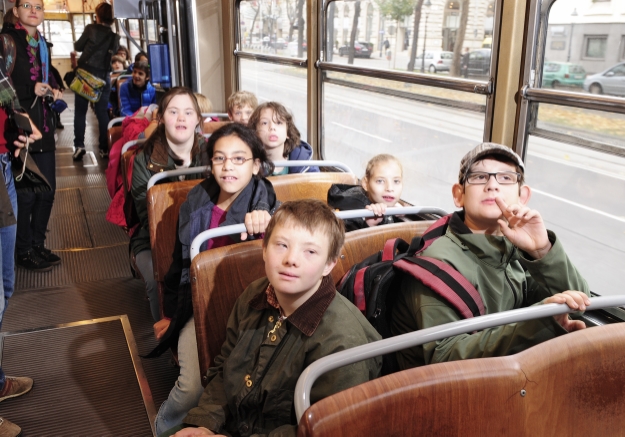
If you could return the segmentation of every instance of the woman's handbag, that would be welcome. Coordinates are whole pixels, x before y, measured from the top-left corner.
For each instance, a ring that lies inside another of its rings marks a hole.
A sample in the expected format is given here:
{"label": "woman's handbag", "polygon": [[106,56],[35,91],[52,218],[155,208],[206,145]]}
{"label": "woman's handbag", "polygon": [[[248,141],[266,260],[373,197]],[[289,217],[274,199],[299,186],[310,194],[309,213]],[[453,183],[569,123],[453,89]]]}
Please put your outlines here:
{"label": "woman's handbag", "polygon": [[76,71],[74,80],[71,82],[70,89],[79,95],[91,102],[98,102],[101,97],[104,88],[106,84],[106,81],[95,76],[82,68],[78,68]]}

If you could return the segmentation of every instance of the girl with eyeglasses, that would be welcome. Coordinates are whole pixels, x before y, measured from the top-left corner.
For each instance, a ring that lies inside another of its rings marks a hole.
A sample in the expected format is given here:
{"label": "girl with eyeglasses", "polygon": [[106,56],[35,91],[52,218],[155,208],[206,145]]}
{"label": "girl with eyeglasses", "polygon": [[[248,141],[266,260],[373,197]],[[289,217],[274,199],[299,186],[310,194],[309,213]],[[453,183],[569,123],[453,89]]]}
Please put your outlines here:
{"label": "girl with eyeglasses", "polygon": [[55,115],[49,105],[60,96],[59,87],[49,69],[51,55],[43,36],[36,28],[44,21],[44,7],[43,0],[16,0],[13,11],[16,21],[13,26],[7,25],[2,29],[2,33],[9,36],[15,47],[15,57],[10,75],[21,106],[27,111],[31,119],[41,132],[43,137],[29,146],[29,159],[33,159],[53,190],[46,192],[37,192],[18,190],[18,208],[20,212],[18,216],[16,251],[16,264],[23,268],[39,272],[51,270],[52,266],[60,263],[62,259],[45,247],[46,231],[54,200],[56,184],[55,171]]}
{"label": "girl with eyeglasses", "polygon": [[202,245],[202,250],[226,246],[263,233],[274,211],[279,205],[272,184],[264,177],[273,172],[273,164],[269,161],[262,143],[253,130],[236,122],[221,127],[210,137],[206,151],[206,160],[209,164],[209,176],[190,191],[185,202],[180,208],[173,262],[164,282],[163,318],[154,325],[155,334],[160,343],[151,355],[159,355],[169,348],[177,345],[180,368],[180,375],[168,398],[160,407],[156,420],[157,435],[180,424],[190,409],[196,406],[203,391],[199,369],[189,274],[191,241],[202,231],[228,225],[245,223],[247,232],[241,235],[220,237],[212,239]]}

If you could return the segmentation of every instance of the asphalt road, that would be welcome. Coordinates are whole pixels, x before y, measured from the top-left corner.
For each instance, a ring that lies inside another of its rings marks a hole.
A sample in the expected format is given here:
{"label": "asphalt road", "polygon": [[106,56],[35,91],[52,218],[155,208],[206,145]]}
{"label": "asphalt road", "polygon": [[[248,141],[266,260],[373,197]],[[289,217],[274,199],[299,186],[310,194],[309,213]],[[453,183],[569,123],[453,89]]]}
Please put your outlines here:
{"label": "asphalt road", "polygon": [[[457,177],[460,159],[471,148],[482,140],[485,115],[400,99],[329,84],[325,89],[324,114],[324,158],[345,162],[360,177],[369,158],[378,153],[390,153],[401,158],[405,176],[402,198],[416,205],[435,206],[454,211],[450,189]],[[625,159],[602,154],[571,146],[531,137],[526,160],[527,170],[526,181],[534,191],[529,205],[540,211],[549,228],[555,232],[572,260],[590,284],[591,290],[599,294],[624,294],[621,277],[625,270]],[[304,78],[284,73],[283,67],[255,63],[243,69],[243,88],[256,93],[260,100],[278,100],[294,112],[297,124],[305,139],[306,84]]]}

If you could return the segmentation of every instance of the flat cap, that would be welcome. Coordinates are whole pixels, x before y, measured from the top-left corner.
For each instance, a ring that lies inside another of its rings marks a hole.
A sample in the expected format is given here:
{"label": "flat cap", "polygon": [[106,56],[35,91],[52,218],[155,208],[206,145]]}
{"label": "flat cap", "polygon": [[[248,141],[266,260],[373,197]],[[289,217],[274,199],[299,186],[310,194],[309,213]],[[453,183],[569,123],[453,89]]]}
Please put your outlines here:
{"label": "flat cap", "polygon": [[517,165],[518,165],[522,173],[524,173],[524,164],[519,155],[510,148],[496,143],[485,142],[478,145],[466,154],[462,159],[460,164],[459,179],[459,183],[463,183],[467,174],[475,162],[486,156],[497,155],[504,157],[512,161]]}

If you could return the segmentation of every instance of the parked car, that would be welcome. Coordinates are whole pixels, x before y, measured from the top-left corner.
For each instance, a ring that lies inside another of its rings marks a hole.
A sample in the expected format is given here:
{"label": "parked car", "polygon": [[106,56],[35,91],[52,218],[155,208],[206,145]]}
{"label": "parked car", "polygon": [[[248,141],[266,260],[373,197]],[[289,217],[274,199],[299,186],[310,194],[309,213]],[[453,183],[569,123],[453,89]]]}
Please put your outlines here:
{"label": "parked car", "polygon": [[583,85],[584,90],[594,94],[608,94],[621,96],[625,96],[625,62],[616,65],[602,72],[587,77]]}
{"label": "parked car", "polygon": [[276,49],[282,50],[286,48],[287,46],[286,40],[283,38],[277,38],[277,40],[271,42],[271,46]]}
{"label": "parked car", "polygon": [[546,62],[543,67],[542,88],[548,87],[557,88],[561,86],[568,87],[583,87],[584,81],[586,77],[586,72],[582,66],[570,63],[556,62]]}
{"label": "parked car", "polygon": [[[297,44],[297,40],[288,43],[287,48],[287,49],[289,56],[293,57],[297,57],[298,55]],[[307,43],[305,39],[302,44],[302,47],[303,57],[306,57]]]}
{"label": "parked car", "polygon": [[[444,71],[449,71],[450,69],[453,58],[453,52],[447,51],[425,51],[425,59],[424,68],[428,70],[431,73],[436,73]],[[423,52],[421,52],[416,58],[415,64],[415,68],[420,68],[422,64]]]}
{"label": "parked car", "polygon": [[373,43],[364,41],[358,41],[358,43],[366,47],[370,51],[368,52],[373,52],[373,47],[374,47]]}
{"label": "parked car", "polygon": [[480,49],[469,52],[469,75],[487,75],[490,69],[491,49]]}
{"label": "parked car", "polygon": [[[358,42],[354,42],[354,56],[357,57],[369,58],[371,55],[371,50],[367,46],[362,44]],[[349,45],[345,45],[339,48],[339,56],[349,56]]]}

